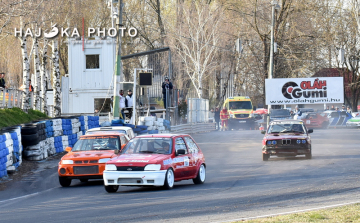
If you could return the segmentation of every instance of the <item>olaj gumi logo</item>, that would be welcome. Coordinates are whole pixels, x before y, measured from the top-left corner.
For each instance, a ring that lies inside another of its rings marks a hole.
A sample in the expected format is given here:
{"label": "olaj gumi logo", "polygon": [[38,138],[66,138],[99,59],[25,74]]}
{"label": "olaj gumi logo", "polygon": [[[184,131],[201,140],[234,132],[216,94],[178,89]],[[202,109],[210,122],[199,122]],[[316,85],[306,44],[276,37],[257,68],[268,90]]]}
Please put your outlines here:
{"label": "olaj gumi logo", "polygon": [[[120,34],[123,38],[126,33],[131,37],[136,37],[138,32],[136,28],[132,27],[128,28],[124,27],[120,27],[119,29],[111,28],[108,29],[104,28],[88,28],[87,33],[87,37],[91,37],[95,36],[102,37],[108,36],[111,37],[115,37]],[[81,37],[79,32],[77,28],[73,28],[72,30],[69,28],[63,28],[62,26],[60,30],[55,24],[50,28],[52,28],[48,33],[45,29],[44,36],[44,37],[50,39],[55,37],[60,34],[63,37],[70,37],[72,38]],[[21,28],[19,29],[15,28],[14,31],[14,35],[17,37],[41,37],[42,35],[42,30],[43,29],[39,28],[36,30],[32,30],[28,27],[25,31]],[[82,35],[85,36],[84,32]]]}
{"label": "olaj gumi logo", "polygon": [[327,96],[327,91],[326,80],[320,81],[317,77],[313,82],[309,81],[302,81],[299,86],[297,83],[293,82],[288,82],[283,85],[282,89],[282,93],[286,99],[297,99],[302,97],[307,98],[326,98]]}

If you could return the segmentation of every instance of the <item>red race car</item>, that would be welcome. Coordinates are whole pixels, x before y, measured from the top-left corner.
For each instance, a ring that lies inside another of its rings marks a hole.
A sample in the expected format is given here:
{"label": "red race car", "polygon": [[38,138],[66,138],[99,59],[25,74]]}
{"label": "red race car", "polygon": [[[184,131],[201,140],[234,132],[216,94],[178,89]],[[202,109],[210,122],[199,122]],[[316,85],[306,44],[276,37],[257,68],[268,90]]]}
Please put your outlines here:
{"label": "red race car", "polygon": [[307,128],[328,128],[329,124],[329,119],[326,117],[325,117],[318,113],[308,113],[302,120]]}
{"label": "red race car", "polygon": [[267,161],[271,156],[286,157],[294,157],[298,155],[305,155],[305,158],[310,159],[312,158],[311,139],[309,133],[313,133],[312,129],[307,129],[301,120],[277,120],[271,122],[268,127],[267,132],[263,131],[261,132],[265,135],[262,142],[263,147],[262,149],[263,161]]}
{"label": "red race car", "polygon": [[204,155],[191,136],[187,135],[167,134],[161,134],[157,135],[145,135],[136,137],[131,140],[118,156],[113,158],[106,163],[105,170],[103,175],[105,190],[110,193],[116,192],[119,186],[162,186],[166,189],[172,189],[175,182],[183,180],[193,179],[194,184],[201,184],[205,182],[206,174],[206,167]]}

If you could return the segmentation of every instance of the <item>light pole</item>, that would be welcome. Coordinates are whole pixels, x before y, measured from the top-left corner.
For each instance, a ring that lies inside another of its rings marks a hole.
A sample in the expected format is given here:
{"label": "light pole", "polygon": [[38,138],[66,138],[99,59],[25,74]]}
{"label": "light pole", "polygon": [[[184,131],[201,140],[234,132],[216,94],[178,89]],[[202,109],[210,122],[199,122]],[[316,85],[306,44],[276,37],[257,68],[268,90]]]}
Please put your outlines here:
{"label": "light pole", "polygon": [[[117,40],[117,46],[116,53],[117,51],[116,60],[116,65],[114,75],[114,90],[113,95],[114,93],[113,110],[113,115],[114,119],[118,119],[120,115],[119,108],[119,94],[121,78],[121,72],[122,68],[121,63],[121,35],[118,31]],[[122,13],[123,1],[121,0],[118,3],[118,7],[119,15],[118,15],[116,23],[117,29],[119,31],[123,21],[122,20]]]}
{"label": "light pole", "polygon": [[[273,77],[274,58],[274,33],[275,15],[275,9],[280,9],[280,6],[279,6],[277,1],[275,0],[273,0],[271,3],[272,7],[272,11],[271,26],[271,36],[270,53],[269,70],[268,79],[272,79]],[[268,114],[270,111],[271,105],[268,105]],[[268,116],[267,124],[269,124],[269,118]]]}
{"label": "light pole", "polygon": [[275,15],[275,10],[281,9],[280,8],[280,6],[279,6],[277,1],[273,0],[271,4],[272,4],[272,11],[271,28],[271,38],[270,53],[270,57],[269,74],[269,79],[272,79],[273,77],[274,58],[273,53],[274,55],[274,33]]}

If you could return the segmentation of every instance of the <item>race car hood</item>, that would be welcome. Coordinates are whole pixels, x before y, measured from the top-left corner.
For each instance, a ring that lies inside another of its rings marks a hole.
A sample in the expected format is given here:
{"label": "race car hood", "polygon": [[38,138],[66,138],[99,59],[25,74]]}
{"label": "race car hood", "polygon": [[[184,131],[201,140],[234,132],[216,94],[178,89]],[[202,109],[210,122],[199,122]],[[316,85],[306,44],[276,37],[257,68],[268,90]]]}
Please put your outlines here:
{"label": "race car hood", "polygon": [[87,159],[94,159],[111,158],[114,154],[114,150],[106,150],[98,151],[92,150],[94,151],[87,151],[69,152],[68,154],[64,155],[62,159],[80,160]]}
{"label": "race car hood", "polygon": [[144,166],[148,164],[155,164],[160,163],[164,160],[171,158],[171,155],[163,154],[124,154],[126,155],[121,155],[114,158],[108,161],[107,164],[115,164],[118,166],[125,166],[130,164],[130,163],[135,165],[138,166]]}
{"label": "race car hood", "polygon": [[281,134],[267,135],[265,137],[266,140],[271,140],[288,139],[306,139],[307,137],[307,135],[305,134],[283,134],[279,133]]}

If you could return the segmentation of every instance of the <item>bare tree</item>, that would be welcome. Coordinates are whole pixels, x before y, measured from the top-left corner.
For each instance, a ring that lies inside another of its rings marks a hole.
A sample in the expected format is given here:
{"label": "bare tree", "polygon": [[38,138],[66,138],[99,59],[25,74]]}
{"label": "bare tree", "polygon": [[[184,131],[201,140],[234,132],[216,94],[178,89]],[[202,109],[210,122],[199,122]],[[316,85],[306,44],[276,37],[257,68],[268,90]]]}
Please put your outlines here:
{"label": "bare tree", "polygon": [[182,26],[178,27],[178,30],[174,36],[175,41],[174,46],[184,66],[185,71],[193,85],[199,98],[203,98],[203,79],[216,65],[215,61],[213,60],[216,52],[216,48],[220,35],[218,29],[221,19],[221,5],[214,4],[214,9],[204,1],[191,1],[190,5],[182,4],[182,8],[183,22]]}

